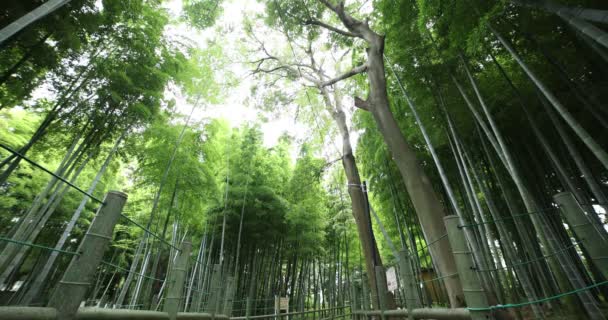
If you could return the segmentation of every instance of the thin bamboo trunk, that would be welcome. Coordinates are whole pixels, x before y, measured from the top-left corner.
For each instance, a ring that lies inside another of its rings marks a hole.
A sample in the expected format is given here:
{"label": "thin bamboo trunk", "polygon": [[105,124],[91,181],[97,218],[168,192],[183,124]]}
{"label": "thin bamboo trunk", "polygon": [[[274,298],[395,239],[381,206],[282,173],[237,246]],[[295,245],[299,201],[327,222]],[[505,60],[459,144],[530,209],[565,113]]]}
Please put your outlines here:
{"label": "thin bamboo trunk", "polygon": [[49,0],[41,5],[35,9],[29,12],[15,21],[8,25],[0,29],[0,44],[1,44],[31,24],[40,19],[43,18],[71,1],[69,0]]}
{"label": "thin bamboo trunk", "polygon": [[[605,169],[608,169],[608,154],[588,133],[549,89],[536,75],[528,66],[510,44],[490,24],[486,24],[490,30],[503,46],[511,55],[537,87],[543,94],[555,109],[575,132],[578,136],[598,159],[601,162]],[[608,37],[605,37],[608,45]]]}
{"label": "thin bamboo trunk", "polygon": [[[27,52],[11,67],[0,76],[0,86],[4,84],[23,64],[29,60],[35,51],[40,50],[40,46],[52,35],[54,31],[46,33],[40,40],[38,40],[35,44],[28,48]],[[0,104],[0,110],[2,107]]]}
{"label": "thin bamboo trunk", "polygon": [[[43,285],[47,278],[55,261],[59,255],[58,252],[52,252],[44,267],[37,275],[34,281],[22,300],[21,303],[26,305],[30,303],[39,295]],[[63,248],[64,245],[86,205],[89,200],[88,196],[84,196],[78,207],[72,216],[65,229],[62,235],[55,245],[55,249],[59,250]],[[126,129],[121,136],[117,140],[115,144],[108,154],[105,160],[86,193],[92,194],[95,190],[97,185],[103,176],[120,144],[127,132]]]}
{"label": "thin bamboo trunk", "polygon": [[[500,131],[494,121],[477,86],[475,81],[468,69],[467,62],[461,57],[468,77],[475,91],[481,106],[487,118],[506,161],[506,165],[510,170],[511,175],[518,189],[527,210],[531,213],[540,212],[539,207],[536,201],[532,196],[524,183],[519,170],[516,166],[508,149]],[[581,275],[575,268],[571,260],[564,255],[558,253],[557,258],[558,263],[552,259],[549,262],[558,279],[562,288],[567,287],[569,282],[575,288],[581,288],[585,286],[584,282]],[[531,214],[530,217],[536,229],[545,248],[553,252],[558,251],[561,247],[554,232],[543,219],[543,216],[538,214]],[[583,291],[578,294],[589,316],[593,318],[602,319],[601,314],[589,292]],[[544,234],[544,238],[541,234]]]}

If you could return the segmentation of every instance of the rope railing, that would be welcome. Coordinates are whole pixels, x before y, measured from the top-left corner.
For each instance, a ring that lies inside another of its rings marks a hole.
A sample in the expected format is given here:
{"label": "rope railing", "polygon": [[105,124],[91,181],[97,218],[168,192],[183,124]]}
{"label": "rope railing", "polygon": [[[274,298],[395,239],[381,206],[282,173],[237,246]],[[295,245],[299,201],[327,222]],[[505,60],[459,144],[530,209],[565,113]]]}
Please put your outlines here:
{"label": "rope railing", "polygon": [[24,160],[34,166],[40,169],[61,181],[65,183],[69,186],[75,189],[84,195],[97,202],[103,205],[103,201],[97,198],[91,194],[85,191],[79,187],[73,184],[64,178],[47,169],[43,166],[30,159],[24,155],[2,143],[0,143],[0,147],[8,151],[14,155]]}
{"label": "rope railing", "polygon": [[3,241],[31,247],[48,250],[48,251],[52,251],[70,255],[79,255],[79,253],[75,252],[58,249],[42,245],[21,241],[3,237],[0,237],[0,241]]}
{"label": "rope railing", "polygon": [[247,299],[233,300],[233,302],[244,302],[249,301],[253,302],[260,301],[273,301],[276,299],[272,298],[268,298],[270,299]]}
{"label": "rope railing", "polygon": [[119,270],[137,275],[150,280],[163,281],[164,281],[164,279],[160,279],[145,275],[119,266],[110,262],[104,261],[102,259],[101,263],[105,265],[113,267]]}
{"label": "rope railing", "polygon": [[163,239],[159,236],[151,231],[147,228],[135,221],[123,213],[121,213],[121,217],[125,218],[125,219],[138,227],[148,234],[152,236],[160,241],[164,244],[178,251],[179,252],[181,252],[181,249],[177,247]]}
{"label": "rope railing", "polygon": [[422,251],[426,249],[443,239],[447,237],[448,235],[447,233],[443,235],[432,241],[427,243],[419,249],[416,251],[418,252]]}
{"label": "rope railing", "polygon": [[463,225],[459,225],[458,228],[465,228],[479,226],[481,225],[494,223],[513,219],[524,216],[528,216],[534,214],[542,213],[552,211],[554,211],[558,209],[557,207],[548,207],[543,209],[526,213],[511,215],[513,216],[501,218],[489,220],[482,222],[468,223]]}
{"label": "rope railing", "polygon": [[574,247],[579,244],[580,244],[580,242],[576,242],[559,250],[552,252],[552,253],[535,258],[525,261],[505,266],[505,267],[490,269],[482,269],[476,270],[479,272],[491,272],[503,270],[505,269],[517,267],[539,261],[544,259],[549,258],[562,253]]}
{"label": "rope railing", "polygon": [[438,277],[431,279],[419,282],[422,284],[423,284],[440,280],[451,277],[458,275],[458,273],[457,272],[446,275]]}
{"label": "rope railing", "polygon": [[263,315],[242,316],[238,317],[233,317],[230,319],[237,319],[235,320],[244,319],[256,319],[275,318],[288,317],[296,315],[302,315],[321,312],[328,311],[350,308],[350,306],[346,305],[348,306],[344,306],[329,308],[321,309],[295,312],[283,313]]}
{"label": "rope railing", "polygon": [[588,290],[608,284],[608,280],[601,282],[597,283],[581,288],[561,293],[556,295],[543,298],[535,300],[512,304],[497,305],[486,307],[470,307],[466,309],[473,311],[490,311],[500,309],[504,309],[521,307],[536,304],[542,303],[558,299],[567,296]]}

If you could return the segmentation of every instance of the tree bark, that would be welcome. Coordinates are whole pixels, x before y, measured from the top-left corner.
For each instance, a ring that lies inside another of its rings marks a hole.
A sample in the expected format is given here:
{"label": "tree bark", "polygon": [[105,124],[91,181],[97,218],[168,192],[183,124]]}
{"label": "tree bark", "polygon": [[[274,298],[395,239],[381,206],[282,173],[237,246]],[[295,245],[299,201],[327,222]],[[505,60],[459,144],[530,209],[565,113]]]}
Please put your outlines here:
{"label": "tree bark", "polygon": [[[327,7],[335,13],[346,28],[352,33],[367,42],[367,76],[369,83],[369,96],[365,103],[358,103],[358,107],[367,105],[398,167],[422,226],[426,239],[431,241],[442,237],[446,232],[443,220],[445,212],[439,198],[436,194],[429,179],[419,164],[415,153],[408,144],[399,127],[391,111],[387,92],[384,62],[384,37],[374,32],[365,21],[359,21],[346,13],[343,0],[334,6],[327,0],[319,0]],[[451,274],[456,272],[456,267],[448,239],[435,244],[430,251],[441,274]],[[445,282],[451,306],[457,307],[463,304],[461,297],[462,288],[459,282],[452,279]],[[369,276],[374,272],[368,272]]]}

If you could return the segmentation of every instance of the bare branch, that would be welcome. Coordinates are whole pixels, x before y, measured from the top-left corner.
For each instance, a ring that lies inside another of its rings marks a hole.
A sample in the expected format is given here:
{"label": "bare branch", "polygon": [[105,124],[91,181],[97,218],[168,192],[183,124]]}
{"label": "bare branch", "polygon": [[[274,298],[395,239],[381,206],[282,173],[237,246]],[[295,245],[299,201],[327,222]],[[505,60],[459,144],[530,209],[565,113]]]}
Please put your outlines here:
{"label": "bare branch", "polygon": [[327,81],[322,84],[323,87],[327,86],[332,85],[340,81],[351,77],[360,73],[366,72],[367,70],[367,66],[368,65],[364,64],[362,65],[357,67],[333,79]]}

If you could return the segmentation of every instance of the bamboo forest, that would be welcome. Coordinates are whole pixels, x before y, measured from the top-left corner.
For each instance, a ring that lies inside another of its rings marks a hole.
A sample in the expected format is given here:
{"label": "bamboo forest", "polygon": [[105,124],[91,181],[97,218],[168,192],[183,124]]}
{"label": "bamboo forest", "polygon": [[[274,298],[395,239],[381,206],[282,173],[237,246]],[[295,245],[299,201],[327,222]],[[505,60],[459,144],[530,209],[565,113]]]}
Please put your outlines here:
{"label": "bamboo forest", "polygon": [[2,0],[0,10],[0,320],[153,320],[335,320],[445,319],[449,320],[608,319],[608,2],[604,0]]}

